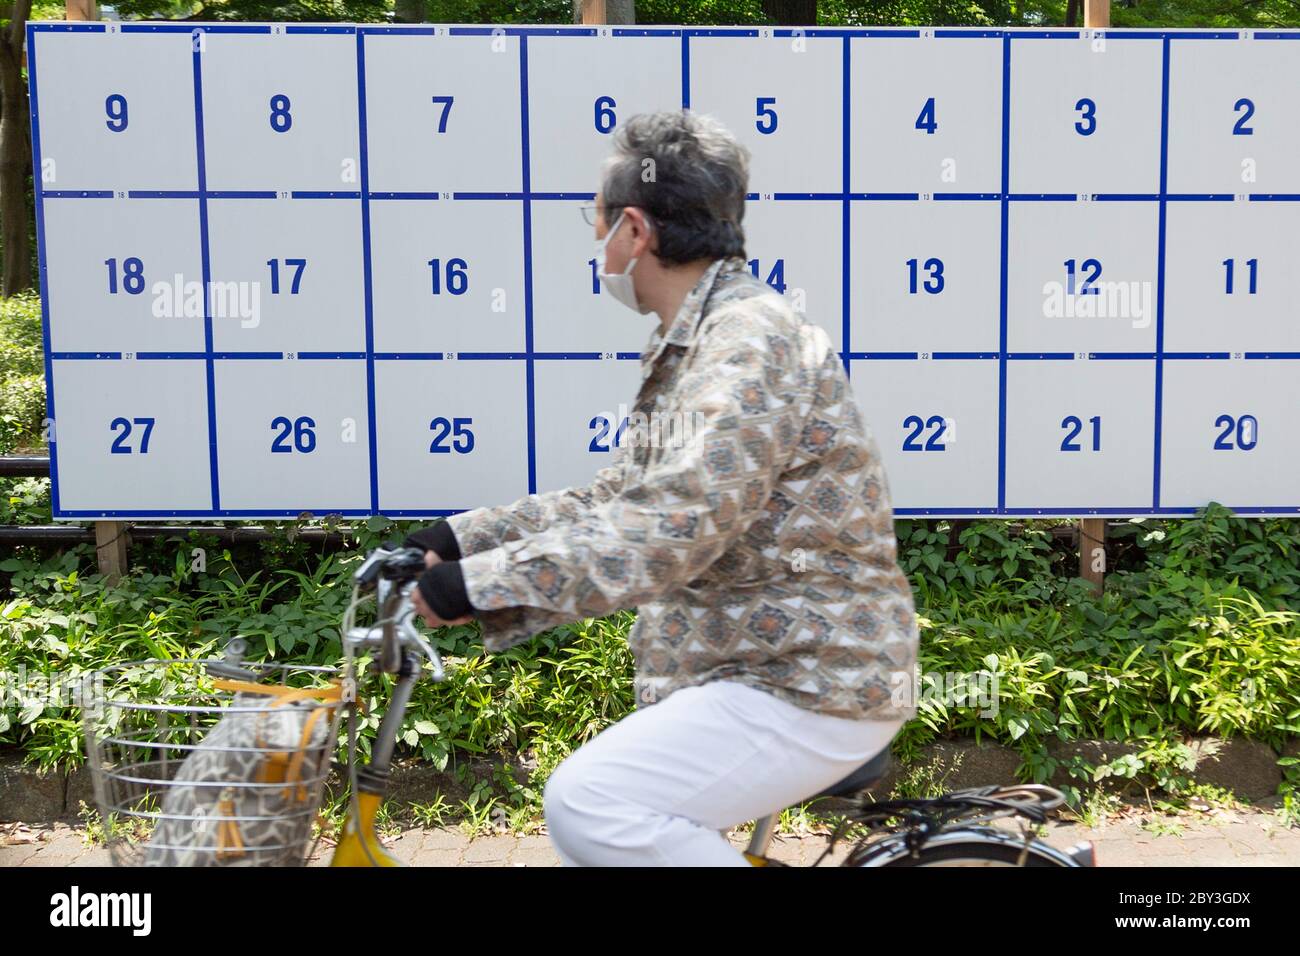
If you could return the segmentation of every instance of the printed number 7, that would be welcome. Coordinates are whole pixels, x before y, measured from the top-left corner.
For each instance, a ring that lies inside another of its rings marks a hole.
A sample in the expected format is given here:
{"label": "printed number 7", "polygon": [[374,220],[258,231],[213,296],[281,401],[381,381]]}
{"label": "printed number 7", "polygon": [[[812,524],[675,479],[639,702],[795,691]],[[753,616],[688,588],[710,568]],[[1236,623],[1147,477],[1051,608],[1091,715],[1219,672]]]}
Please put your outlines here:
{"label": "printed number 7", "polygon": [[433,96],[431,101],[435,104],[441,104],[443,108],[439,121],[437,133],[446,133],[446,126],[450,110],[454,100],[454,96]]}

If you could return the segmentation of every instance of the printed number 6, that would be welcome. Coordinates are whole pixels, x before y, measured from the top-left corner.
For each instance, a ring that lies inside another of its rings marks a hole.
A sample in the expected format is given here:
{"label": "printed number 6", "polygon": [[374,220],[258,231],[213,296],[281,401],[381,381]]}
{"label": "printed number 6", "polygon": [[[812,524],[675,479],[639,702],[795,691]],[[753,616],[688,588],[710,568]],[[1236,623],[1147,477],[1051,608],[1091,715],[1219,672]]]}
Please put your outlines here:
{"label": "printed number 6", "polygon": [[603,134],[609,134],[613,129],[617,122],[614,108],[617,104],[613,97],[607,96],[600,96],[594,102],[594,123],[596,131]]}

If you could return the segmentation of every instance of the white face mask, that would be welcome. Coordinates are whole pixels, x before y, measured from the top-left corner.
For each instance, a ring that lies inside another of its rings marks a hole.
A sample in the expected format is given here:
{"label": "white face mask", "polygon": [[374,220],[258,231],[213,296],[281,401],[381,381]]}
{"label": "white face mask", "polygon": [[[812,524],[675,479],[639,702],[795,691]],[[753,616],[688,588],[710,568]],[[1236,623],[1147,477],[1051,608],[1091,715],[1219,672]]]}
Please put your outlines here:
{"label": "white face mask", "polygon": [[642,314],[648,313],[650,309],[641,305],[638,300],[631,274],[638,260],[635,256],[631,259],[622,274],[610,274],[605,272],[606,247],[624,219],[626,212],[622,212],[604,239],[596,241],[595,257],[597,276],[607,292],[623,305]]}

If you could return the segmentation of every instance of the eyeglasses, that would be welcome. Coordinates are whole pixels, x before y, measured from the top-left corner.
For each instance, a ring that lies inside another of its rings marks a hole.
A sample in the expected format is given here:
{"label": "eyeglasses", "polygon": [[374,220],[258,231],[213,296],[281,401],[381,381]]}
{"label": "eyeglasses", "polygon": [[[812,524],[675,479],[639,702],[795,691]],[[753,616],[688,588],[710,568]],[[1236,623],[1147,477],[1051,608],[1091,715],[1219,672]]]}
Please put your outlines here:
{"label": "eyeglasses", "polygon": [[[587,225],[595,227],[596,222],[597,204],[595,200],[586,200],[580,207],[582,216]],[[625,207],[614,206],[605,208],[606,222],[610,221],[608,217],[611,210],[619,210]]]}

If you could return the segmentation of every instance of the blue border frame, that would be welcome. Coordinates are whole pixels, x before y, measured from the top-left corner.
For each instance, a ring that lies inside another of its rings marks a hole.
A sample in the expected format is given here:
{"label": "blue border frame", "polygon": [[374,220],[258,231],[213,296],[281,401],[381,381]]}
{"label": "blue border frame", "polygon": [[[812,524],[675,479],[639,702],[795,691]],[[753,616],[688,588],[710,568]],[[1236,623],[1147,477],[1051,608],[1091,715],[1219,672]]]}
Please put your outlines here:
{"label": "blue border frame", "polygon": [[[363,359],[366,363],[370,509],[319,509],[317,512],[354,516],[443,517],[458,512],[435,508],[420,511],[380,509],[375,415],[375,360],[442,360],[443,352],[377,353],[374,348],[370,202],[391,200],[439,200],[439,193],[370,193],[366,128],[365,35],[468,36],[497,34],[518,37],[520,61],[522,191],[501,193],[453,193],[453,199],[513,199],[523,203],[525,348],[523,352],[458,352],[458,360],[520,360],[526,365],[528,492],[536,492],[535,361],[601,360],[602,352],[535,352],[533,333],[531,202],[590,198],[590,194],[533,193],[529,142],[528,37],[662,37],[680,39],[682,107],[690,107],[690,48],[693,37],[816,37],[842,39],[842,185],[839,193],[772,193],[773,200],[833,200],[842,204],[842,360],[848,374],[854,360],[920,360],[918,352],[851,352],[851,213],[852,201],[919,201],[919,194],[851,192],[851,41],[856,38],[1000,39],[1003,50],[1001,191],[999,193],[933,193],[934,201],[998,201],[1000,210],[999,352],[934,352],[933,359],[995,359],[999,366],[997,507],[893,509],[898,516],[1180,516],[1194,514],[1198,508],[1164,508],[1160,503],[1164,363],[1167,360],[1227,360],[1230,353],[1167,353],[1163,348],[1167,203],[1180,201],[1233,201],[1234,195],[1167,193],[1169,75],[1172,40],[1300,40],[1300,31],[989,29],[989,28],[810,28],[379,26],[379,25],[28,22],[27,28],[33,154],[36,172],[36,230],[41,293],[47,417],[56,422],[50,441],[53,516],[60,519],[296,517],[302,509],[222,509],[219,482],[214,363],[218,360],[283,358],[283,352],[214,352],[212,318],[205,298],[205,351],[136,353],[139,360],[203,359],[206,373],[212,510],[62,510],[59,495],[56,419],[53,362],[56,360],[121,360],[122,352],[51,352],[44,200],[112,198],[112,190],[42,190],[36,37],[42,33],[355,35],[357,49],[360,188],[358,191],[292,191],[291,198],[358,200],[362,223],[366,348],[364,352],[298,352],[299,360]],[[1076,39],[1103,35],[1108,40],[1159,40],[1162,47],[1160,190],[1155,194],[1096,194],[1094,201],[1155,201],[1159,205],[1155,352],[1089,353],[1089,359],[1151,361],[1155,370],[1154,465],[1151,505],[1128,508],[1006,508],[1007,361],[1074,360],[1074,354],[1008,352],[1008,284],[1009,204],[1024,201],[1076,201],[1075,194],[1011,194],[1009,160],[1012,40]],[[199,204],[202,268],[205,285],[210,277],[207,204],[210,198],[276,199],[275,191],[208,191],[204,147],[201,50],[193,51],[198,190],[130,190],[129,198],[195,198]],[[1242,515],[1300,515],[1300,506],[1242,506],[1231,509]],[[1244,353],[1244,359],[1300,359],[1300,351],[1257,351]],[[1251,202],[1300,201],[1300,194],[1248,194]],[[616,360],[640,359],[638,353],[617,353]]]}

